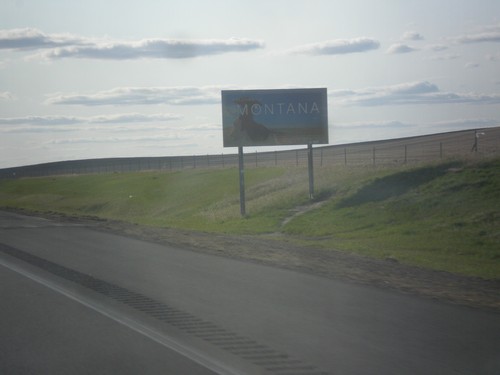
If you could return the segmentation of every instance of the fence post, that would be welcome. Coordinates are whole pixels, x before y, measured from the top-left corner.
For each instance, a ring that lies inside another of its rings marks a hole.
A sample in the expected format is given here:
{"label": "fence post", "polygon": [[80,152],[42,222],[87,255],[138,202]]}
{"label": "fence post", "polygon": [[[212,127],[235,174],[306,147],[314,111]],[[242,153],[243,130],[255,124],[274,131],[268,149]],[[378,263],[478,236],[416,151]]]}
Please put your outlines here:
{"label": "fence post", "polygon": [[407,145],[405,145],[404,148],[404,164],[407,164]]}
{"label": "fence post", "polygon": [[377,148],[373,147],[373,166],[377,165],[376,164],[376,149]]}

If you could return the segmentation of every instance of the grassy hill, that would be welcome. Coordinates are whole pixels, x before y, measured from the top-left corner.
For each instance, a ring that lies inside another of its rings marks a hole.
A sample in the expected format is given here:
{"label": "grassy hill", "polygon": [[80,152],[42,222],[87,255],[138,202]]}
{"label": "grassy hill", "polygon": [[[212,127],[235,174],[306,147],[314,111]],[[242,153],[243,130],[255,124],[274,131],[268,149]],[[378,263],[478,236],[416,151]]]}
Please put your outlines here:
{"label": "grassy hill", "polygon": [[309,202],[307,170],[300,168],[259,168],[246,170],[247,217],[241,218],[239,212],[238,169],[192,169],[175,172],[162,172],[34,178],[11,180],[0,180],[0,207],[12,207],[41,212],[54,212],[127,221],[143,225],[186,229],[235,235],[278,233],[280,237],[305,245],[353,252],[451,272],[500,279],[500,159],[479,162],[450,162],[415,167],[401,166],[388,168],[358,167],[324,167],[315,169],[316,202]]}

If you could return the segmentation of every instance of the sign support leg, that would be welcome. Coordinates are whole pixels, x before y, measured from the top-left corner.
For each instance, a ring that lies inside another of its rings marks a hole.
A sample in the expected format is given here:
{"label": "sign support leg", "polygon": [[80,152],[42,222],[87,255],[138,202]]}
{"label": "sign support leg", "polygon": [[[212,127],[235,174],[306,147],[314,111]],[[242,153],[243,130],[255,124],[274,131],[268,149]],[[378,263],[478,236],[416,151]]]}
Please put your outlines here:
{"label": "sign support leg", "polygon": [[243,147],[239,146],[238,149],[239,170],[239,174],[240,196],[240,212],[242,217],[246,216],[245,201],[245,193],[244,172],[244,164]]}
{"label": "sign support leg", "polygon": [[313,163],[313,151],[312,144],[308,144],[308,162],[309,182],[309,196],[310,200],[314,200],[314,184]]}

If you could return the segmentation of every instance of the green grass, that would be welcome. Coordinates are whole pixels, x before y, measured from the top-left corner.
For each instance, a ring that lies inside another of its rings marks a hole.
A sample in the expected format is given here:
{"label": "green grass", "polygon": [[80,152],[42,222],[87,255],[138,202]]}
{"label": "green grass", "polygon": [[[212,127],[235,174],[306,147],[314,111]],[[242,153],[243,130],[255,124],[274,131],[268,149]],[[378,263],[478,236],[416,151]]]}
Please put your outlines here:
{"label": "green grass", "polygon": [[14,207],[43,212],[58,212],[73,215],[83,215],[127,221],[145,225],[198,230],[217,233],[240,234],[259,234],[280,232],[300,244],[359,253],[377,258],[393,258],[405,263],[463,274],[500,279],[500,159],[481,162],[453,162],[417,167],[402,166],[389,168],[357,167],[322,167],[315,170],[316,198],[327,201],[324,205],[294,218],[282,225],[294,207],[309,204],[307,170],[302,168],[259,168],[245,170],[247,217],[240,217],[238,169],[194,169],[175,172],[162,172],[34,178],[0,181],[0,207]]}
{"label": "green grass", "polygon": [[368,180],[352,193],[337,197],[321,208],[291,221],[284,230],[287,234],[299,236],[303,242],[324,247],[356,252],[381,258],[393,258],[405,263],[463,274],[492,278],[500,278],[500,160],[477,164],[450,163],[407,170]]}
{"label": "green grass", "polygon": [[214,232],[239,233],[262,233],[277,230],[282,219],[287,213],[287,209],[296,202],[297,189],[290,188],[300,176],[295,171],[281,168],[248,169],[245,175],[248,217],[240,218],[238,170],[234,169],[214,170],[188,170],[164,173],[142,173],[51,177],[0,181],[0,206],[21,208],[34,211],[48,212],[50,211],[73,215],[84,215],[156,226],[184,228]]}

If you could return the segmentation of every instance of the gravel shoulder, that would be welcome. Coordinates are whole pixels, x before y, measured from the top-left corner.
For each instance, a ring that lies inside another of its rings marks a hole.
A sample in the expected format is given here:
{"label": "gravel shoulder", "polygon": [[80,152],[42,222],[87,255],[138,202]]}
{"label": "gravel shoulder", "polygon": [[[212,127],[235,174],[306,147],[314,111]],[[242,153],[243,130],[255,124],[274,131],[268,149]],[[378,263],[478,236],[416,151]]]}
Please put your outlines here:
{"label": "gravel shoulder", "polygon": [[471,277],[402,264],[392,259],[382,260],[334,250],[300,246],[292,242],[291,238],[278,234],[233,236],[167,228],[149,227],[122,222],[90,218],[70,217],[58,214],[45,214],[17,211],[18,213],[36,215],[60,221],[77,223],[89,226],[96,230],[107,232],[193,251],[283,268],[338,280],[379,287],[422,297],[465,306],[500,312],[500,280],[487,280],[475,277]]}

